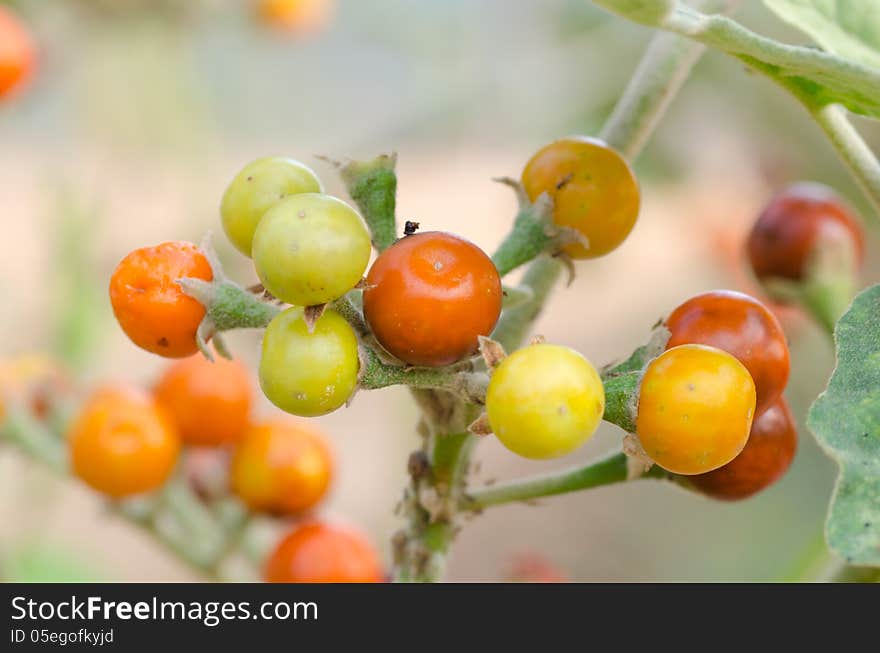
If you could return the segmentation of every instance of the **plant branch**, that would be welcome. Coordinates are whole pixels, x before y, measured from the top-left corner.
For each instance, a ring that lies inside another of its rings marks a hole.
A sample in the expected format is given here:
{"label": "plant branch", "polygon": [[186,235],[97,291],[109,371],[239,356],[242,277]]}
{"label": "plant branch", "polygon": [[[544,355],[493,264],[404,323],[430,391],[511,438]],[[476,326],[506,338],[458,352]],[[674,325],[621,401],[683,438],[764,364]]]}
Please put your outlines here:
{"label": "plant branch", "polygon": [[880,213],[880,162],[850,122],[843,107],[839,105],[828,105],[820,108],[805,101],[806,107],[825,133],[843,161],[873,204],[876,212]]}
{"label": "plant branch", "polygon": [[[470,511],[479,511],[486,508],[510,503],[530,501],[545,497],[629,481],[629,474],[627,456],[621,452],[586,465],[544,475],[511,481],[500,485],[490,486],[471,491],[462,500],[461,508]],[[669,479],[673,476],[655,464],[648,472],[639,478]]]}
{"label": "plant branch", "polygon": [[372,348],[362,347],[362,368],[359,388],[370,390],[396,385],[407,385],[413,388],[443,390],[456,395],[466,402],[483,405],[489,377],[484,373],[461,370],[457,367],[449,368],[432,368],[408,367],[383,363]]}

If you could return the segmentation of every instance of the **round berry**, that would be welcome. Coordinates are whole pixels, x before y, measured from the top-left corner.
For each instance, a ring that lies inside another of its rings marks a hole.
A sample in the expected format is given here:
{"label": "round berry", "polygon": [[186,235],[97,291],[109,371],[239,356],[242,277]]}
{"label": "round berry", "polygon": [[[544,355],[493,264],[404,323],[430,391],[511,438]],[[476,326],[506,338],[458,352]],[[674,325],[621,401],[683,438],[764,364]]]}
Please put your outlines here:
{"label": "round berry", "polygon": [[600,257],[616,249],[628,236],[637,220],[640,204],[640,190],[634,173],[620,154],[599,140],[585,137],[570,137],[553,142],[541,149],[529,160],[522,174],[522,183],[531,200],[535,201],[541,194],[547,193],[554,202],[553,219],[556,225],[574,228],[586,239],[586,243],[572,242],[563,249],[572,258],[579,259]]}
{"label": "round berry", "polygon": [[157,246],[138,249],[127,255],[118,265],[111,278],[109,290],[111,303],[116,319],[127,336],[138,346],[153,353],[172,358],[188,357],[198,351],[196,334],[206,309],[195,299],[185,294],[175,281],[187,277],[210,281],[214,277],[208,260],[196,246],[187,242],[167,242]]}
{"label": "round berry", "polygon": [[120,498],[155,490],[163,485],[173,470],[178,458],[180,447],[179,437],[169,416],[149,394],[137,389],[125,387],[109,387],[98,391],[89,399],[71,426],[68,436],[72,468],[77,477],[96,490],[111,497]]}
{"label": "round berry", "polygon": [[864,230],[859,220],[849,206],[829,187],[815,183],[798,183],[785,188],[772,199],[757,220],[748,238],[746,249],[754,274],[761,280],[773,278],[803,280],[814,258],[823,247],[843,245],[850,248],[851,264],[857,267],[864,255]]}
{"label": "round berry", "polygon": [[746,368],[753,378],[757,395],[756,414],[760,414],[776,402],[786,387],[790,369],[790,355],[784,331],[774,314],[762,303],[750,296],[739,292],[720,290],[697,295],[677,307],[665,322],[671,333],[667,348],[685,344],[702,344],[718,348],[735,356]]}
{"label": "round berry", "polygon": [[747,369],[732,355],[713,347],[689,344],[667,350],[647,366],[640,387],[636,425],[637,434],[645,453],[661,467],[671,472],[686,475],[700,474],[718,468],[734,459],[742,450],[748,439],[755,409],[755,385]]}
{"label": "round berry", "polygon": [[10,96],[19,89],[33,76],[36,65],[36,57],[35,48],[29,32],[12,10],[0,4],[0,101]]}
{"label": "round berry", "polygon": [[240,361],[229,361],[219,357],[212,363],[199,353],[189,358],[174,362],[164,372],[154,390],[154,395],[158,401],[168,412],[176,424],[185,444],[196,446],[218,446],[237,441],[248,427],[253,397],[252,384],[247,368]]}
{"label": "round berry", "polygon": [[267,582],[276,583],[378,583],[383,581],[383,571],[377,552],[363,534],[349,528],[320,522],[312,522],[297,527],[283,538],[267,560],[264,576]]}
{"label": "round berry", "polygon": [[332,412],[346,403],[356,387],[359,364],[357,337],[349,324],[338,313],[328,310],[318,319],[311,334],[303,317],[303,308],[291,307],[273,319],[264,335],[259,373],[261,387],[266,397],[279,408],[294,415],[315,416]]}
{"label": "round berry", "polygon": [[425,232],[403,238],[384,251],[370,269],[364,294],[364,315],[378,342],[392,355],[411,365],[436,367],[450,364],[475,353],[478,347],[478,337],[490,335],[500,315],[502,298],[501,281],[497,270],[489,257],[475,245],[454,235],[438,232]]}
{"label": "round berry", "polygon": [[565,347],[548,344],[534,344],[518,350],[503,360],[493,373],[487,390],[486,407],[491,428],[502,444],[515,453],[524,457],[538,459],[554,458],[570,453],[586,442],[596,430],[604,414],[605,396],[602,382],[594,367],[580,354]]}
{"label": "round berry", "polygon": [[226,190],[221,203],[221,217],[224,230],[227,236],[237,249],[247,256],[251,256],[254,233],[263,215],[280,200],[288,196],[303,193],[321,193],[323,189],[320,181],[312,170],[298,161],[283,157],[264,157],[251,162],[237,174]]}
{"label": "round berry", "polygon": [[784,398],[780,399],[754,420],[748,441],[742,452],[726,465],[710,472],[689,477],[690,483],[704,494],[720,500],[739,500],[747,498],[771,486],[784,475],[794,458],[797,447],[797,429],[788,405]]}
{"label": "round berry", "polygon": [[264,287],[276,297],[288,303],[300,306],[324,304],[340,297],[353,288],[362,278],[368,264],[371,252],[370,235],[359,214],[346,203],[331,196],[313,193],[306,193],[289,197],[278,203],[264,215],[255,233],[253,243],[253,259],[259,277]]}
{"label": "round berry", "polygon": [[231,464],[230,473],[232,489],[251,509],[278,514],[296,514],[311,508],[323,498],[329,488],[332,472],[332,456],[323,434],[310,424],[302,421],[276,419],[256,424],[249,429],[236,447]]}

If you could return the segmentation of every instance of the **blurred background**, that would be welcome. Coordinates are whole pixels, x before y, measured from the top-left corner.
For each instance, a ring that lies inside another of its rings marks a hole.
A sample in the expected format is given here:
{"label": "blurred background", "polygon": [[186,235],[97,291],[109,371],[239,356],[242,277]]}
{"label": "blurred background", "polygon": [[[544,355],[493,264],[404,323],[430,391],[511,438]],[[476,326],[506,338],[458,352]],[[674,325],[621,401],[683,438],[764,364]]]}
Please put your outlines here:
{"label": "blurred background", "polygon": [[[88,384],[116,378],[150,385],[165,362],[133,346],[113,321],[105,286],[116,263],[133,248],[179,238],[197,241],[211,229],[228,273],[244,284],[256,281],[253,269],[221,236],[217,209],[225,186],[247,161],[269,154],[290,155],[314,167],[332,194],[345,194],[332,168],[313,155],[365,157],[396,150],[399,157],[399,215],[429,228],[454,231],[492,252],[514,217],[515,197],[491,177],[518,174],[535,149],[562,135],[596,132],[627,82],[652,32],[603,13],[584,0],[321,0],[315,11],[287,28],[258,19],[255,3],[247,0],[20,0],[11,4],[33,34],[39,50],[38,70],[28,87],[0,107],[0,357],[48,351]],[[579,262],[574,283],[555,292],[535,331],[581,351],[598,366],[625,356],[644,340],[657,319],[697,292],[724,287],[757,292],[743,265],[742,242],[751,222],[775,188],[797,179],[818,179],[835,187],[864,213],[868,209],[820,131],[788,95],[731,60],[711,51],[703,59],[637,165],[645,199],[639,224],[625,245],[603,259]],[[661,483],[634,483],[544,500],[537,506],[499,507],[466,524],[454,547],[447,578],[461,581],[508,580],[521,556],[538,556],[573,581],[704,581],[779,580],[795,574],[817,547],[835,470],[802,427],[799,453],[786,479],[749,501],[724,505]],[[101,499],[82,485],[56,477],[5,445],[0,448],[0,577],[6,580],[196,581],[199,577],[132,526],[110,514]],[[404,388],[358,395],[351,407],[317,420],[337,447],[338,475],[324,513],[359,525],[382,550],[400,523],[392,512],[406,480],[406,456],[416,445],[416,411]],[[830,373],[834,358],[826,335],[790,308],[780,312],[792,346],[793,370],[787,395],[800,422]],[[543,463],[518,459],[489,437],[478,445],[476,483],[531,474],[584,461],[619,447],[621,432],[607,424],[586,447],[565,459]],[[749,28],[791,42],[803,41],[755,1],[738,16]],[[259,334],[238,332],[229,338],[235,354],[256,368]],[[877,232],[870,231],[865,282],[880,278]],[[875,150],[880,144],[877,125],[858,123]]]}

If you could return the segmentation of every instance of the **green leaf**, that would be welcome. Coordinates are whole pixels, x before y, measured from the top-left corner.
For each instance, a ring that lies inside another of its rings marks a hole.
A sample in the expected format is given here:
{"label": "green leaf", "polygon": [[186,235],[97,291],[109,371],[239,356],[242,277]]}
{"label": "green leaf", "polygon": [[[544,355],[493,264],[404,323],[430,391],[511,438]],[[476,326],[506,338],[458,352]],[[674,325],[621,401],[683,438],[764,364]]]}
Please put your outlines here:
{"label": "green leaf", "polygon": [[864,0],[764,0],[765,4],[783,20],[804,32],[825,50],[869,66],[880,68],[880,3]]}
{"label": "green leaf", "polygon": [[839,321],[835,331],[837,363],[826,390],[814,403],[808,415],[808,426],[821,445],[840,465],[840,473],[831,503],[826,529],[826,538],[831,549],[851,565],[880,566],[880,285],[876,285],[857,296],[847,313]]}

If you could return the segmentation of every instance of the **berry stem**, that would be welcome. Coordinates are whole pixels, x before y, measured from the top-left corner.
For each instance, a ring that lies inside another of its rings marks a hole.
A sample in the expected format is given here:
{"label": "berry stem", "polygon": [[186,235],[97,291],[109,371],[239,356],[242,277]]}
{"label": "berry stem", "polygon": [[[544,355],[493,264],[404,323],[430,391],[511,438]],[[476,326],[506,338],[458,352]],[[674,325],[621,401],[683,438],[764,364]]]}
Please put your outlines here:
{"label": "berry stem", "polygon": [[363,389],[377,389],[394,385],[407,385],[413,388],[449,391],[468,403],[481,404],[485,403],[485,394],[488,383],[488,377],[485,373],[445,368],[430,368],[408,367],[383,363],[376,352],[370,348],[363,347],[363,366],[359,385]]}
{"label": "berry stem", "polygon": [[[469,492],[465,495],[461,504],[461,509],[473,512],[482,510],[486,508],[516,502],[526,502],[545,497],[624,482],[629,479],[627,456],[622,453],[617,453],[603,459],[579,467],[530,478],[511,481],[503,484],[483,487]],[[670,474],[655,464],[650,470],[638,478],[671,479]]]}

